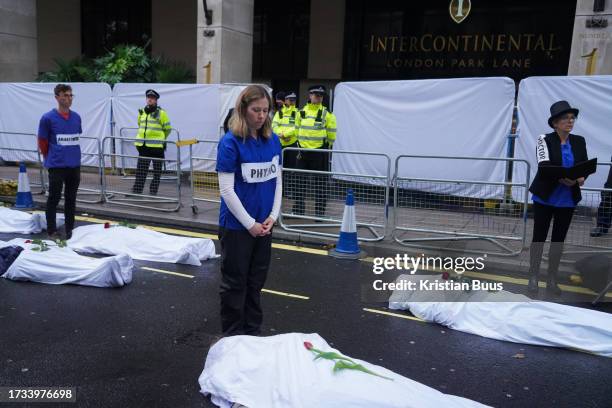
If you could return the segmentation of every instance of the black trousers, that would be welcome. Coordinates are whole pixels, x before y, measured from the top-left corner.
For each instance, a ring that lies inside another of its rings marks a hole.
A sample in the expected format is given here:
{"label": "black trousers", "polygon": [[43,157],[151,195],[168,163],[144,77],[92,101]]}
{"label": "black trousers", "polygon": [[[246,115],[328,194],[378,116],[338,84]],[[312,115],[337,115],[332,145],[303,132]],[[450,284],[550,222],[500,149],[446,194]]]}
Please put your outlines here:
{"label": "black trousers", "polygon": [[219,228],[219,238],[221,245],[221,283],[220,290],[222,331],[224,336],[244,334],[251,335],[259,335],[263,319],[260,296],[263,287],[265,283],[269,267],[271,255],[271,234],[263,237],[254,238],[245,230],[235,230]]}
{"label": "black trousers", "polygon": [[598,208],[597,221],[597,225],[606,229],[610,229],[612,218],[612,192],[606,191],[601,191],[601,200]]}
{"label": "black trousers", "polygon": [[[313,191],[315,196],[315,215],[320,217],[325,214],[328,195],[327,187],[328,175],[308,174],[297,173],[296,187],[294,193],[295,200],[293,208],[293,212],[299,215],[303,215],[305,211],[305,204],[304,202],[306,191]],[[296,162],[296,168],[304,170],[329,171],[329,152],[300,152]]]}
{"label": "black trousers", "polygon": [[534,223],[532,243],[530,249],[530,275],[538,275],[542,256],[544,243],[547,237],[551,222],[553,220],[553,226],[551,238],[551,244],[549,253],[548,272],[549,276],[554,275],[557,273],[563,251],[563,244],[570,226],[574,211],[574,207],[554,207],[534,202],[533,206],[534,212]]}
{"label": "black trousers", "polygon": [[157,194],[160,182],[163,163],[163,160],[154,160],[157,159],[164,159],[164,149],[160,148],[145,146],[136,146],[140,156],[137,163],[136,178],[135,183],[133,187],[132,192],[137,194],[141,194],[144,188],[148,171],[150,166],[150,163],[153,162],[153,179],[150,185],[150,193],[154,195]]}
{"label": "black trousers", "polygon": [[[296,188],[297,176],[296,172],[288,171],[283,173],[283,196],[293,198],[293,193]],[[283,160],[282,167],[285,169],[296,169],[297,155],[298,151],[291,150],[285,151],[285,148],[289,147],[293,148],[295,147],[299,147],[297,141],[292,144],[287,146],[283,146]]]}
{"label": "black trousers", "polygon": [[49,180],[49,195],[47,201],[46,212],[47,230],[49,234],[53,233],[57,231],[56,219],[57,207],[62,196],[62,189],[64,189],[64,198],[65,230],[68,239],[71,235],[74,226],[77,192],[80,182],[80,167],[75,168],[48,168]]}

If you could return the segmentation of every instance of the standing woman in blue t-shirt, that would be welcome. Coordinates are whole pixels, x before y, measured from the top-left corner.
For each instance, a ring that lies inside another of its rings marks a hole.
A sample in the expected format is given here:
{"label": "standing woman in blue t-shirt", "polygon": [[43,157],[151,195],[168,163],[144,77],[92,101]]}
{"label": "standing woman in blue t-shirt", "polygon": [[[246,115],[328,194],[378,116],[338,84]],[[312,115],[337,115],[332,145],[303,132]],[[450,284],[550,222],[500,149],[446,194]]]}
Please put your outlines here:
{"label": "standing woman in blue t-shirt", "polygon": [[271,257],[271,231],[280,209],[282,193],[281,160],[281,146],[277,135],[272,133],[269,112],[272,106],[272,99],[262,86],[251,85],[244,89],[239,96],[229,123],[229,130],[219,141],[216,170],[218,175],[221,198],[219,225],[219,237],[221,245],[221,285],[220,290],[222,331],[224,336],[242,334],[259,335],[263,317],[260,300],[260,294],[266,279]]}
{"label": "standing woman in blue t-shirt", "polygon": [[530,187],[533,197],[534,225],[532,242],[530,248],[530,265],[528,291],[533,292],[538,292],[538,277],[543,250],[543,245],[546,240],[551,222],[554,218],[549,255],[547,284],[546,290],[558,296],[562,293],[557,283],[557,273],[563,251],[564,241],[572,219],[575,207],[581,199],[580,186],[584,185],[584,177],[576,180],[547,178],[539,169],[548,165],[571,167],[577,164],[588,160],[585,138],[571,133],[580,110],[571,107],[567,101],[558,101],[552,105],[550,109],[551,115],[548,121],[549,126],[553,128],[554,132],[538,137],[536,152],[538,163],[538,171]]}
{"label": "standing woman in blue t-shirt", "polygon": [[64,187],[65,235],[65,239],[71,239],[74,223],[77,191],[80,183],[80,163],[81,159],[80,136],[82,132],[81,119],[77,113],[70,110],[74,96],[70,85],[58,84],[54,89],[55,98],[59,107],[44,114],[40,120],[38,132],[38,142],[39,148],[44,158],[44,166],[48,169],[49,179],[49,194],[46,209],[47,232],[50,238],[59,238],[56,225],[56,211]]}

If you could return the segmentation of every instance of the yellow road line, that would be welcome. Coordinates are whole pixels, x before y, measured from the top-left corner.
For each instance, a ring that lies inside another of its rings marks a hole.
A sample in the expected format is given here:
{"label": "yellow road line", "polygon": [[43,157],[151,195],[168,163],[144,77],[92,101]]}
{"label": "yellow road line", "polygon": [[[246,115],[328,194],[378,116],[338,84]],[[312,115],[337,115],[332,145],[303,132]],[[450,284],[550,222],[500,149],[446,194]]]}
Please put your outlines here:
{"label": "yellow road line", "polygon": [[[309,300],[310,298],[306,296],[298,295],[290,293],[278,291],[267,289],[262,289],[262,292],[293,298],[305,300]],[[140,269],[156,272],[173,275],[189,278],[194,278],[194,276],[175,272],[168,271],[160,269],[148,267],[140,267]]]}
{"label": "yellow road line", "polygon": [[153,268],[147,267],[140,267],[140,269],[156,272],[173,275],[189,278],[194,278],[194,276],[180,273],[168,271],[160,269]]}
{"label": "yellow road line", "polygon": [[306,253],[320,255],[328,255],[328,251],[324,250],[305,247],[296,246],[287,244],[280,244],[274,243],[273,242],[272,247],[276,249],[281,249],[291,251]]}
{"label": "yellow road line", "polygon": [[367,312],[379,314],[406,319],[413,320],[426,323],[430,323],[428,322],[415,316],[411,316],[403,314],[389,312],[380,310],[367,308],[365,308],[361,309]]}
{"label": "yellow road line", "polygon": [[283,292],[267,289],[263,288],[265,289],[262,289],[262,292],[264,292],[281,296],[305,300],[309,300],[310,298],[306,296],[298,295],[285,292]]}

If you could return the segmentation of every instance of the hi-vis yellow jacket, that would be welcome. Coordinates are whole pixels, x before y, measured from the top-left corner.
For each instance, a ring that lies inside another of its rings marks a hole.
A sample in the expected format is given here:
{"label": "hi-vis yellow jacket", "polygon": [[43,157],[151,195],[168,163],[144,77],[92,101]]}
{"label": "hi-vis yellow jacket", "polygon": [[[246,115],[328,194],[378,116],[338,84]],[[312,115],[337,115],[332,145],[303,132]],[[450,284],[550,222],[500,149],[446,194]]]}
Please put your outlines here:
{"label": "hi-vis yellow jacket", "polygon": [[[294,144],[297,140],[297,134],[296,123],[299,112],[295,106],[286,106],[275,113],[272,123],[272,128],[273,132],[280,136],[279,138],[283,147]],[[281,133],[285,136],[284,138],[280,137]]]}
{"label": "hi-vis yellow jacket", "polygon": [[143,139],[135,142],[135,146],[144,146],[156,148],[164,148],[164,142],[172,130],[169,118],[165,110],[158,107],[157,110],[150,114],[146,113],[144,109],[139,109],[138,121],[139,127],[137,139]]}
{"label": "hi-vis yellow jacket", "polygon": [[330,149],[336,139],[336,118],[334,114],[330,112],[321,104],[313,104],[309,103],[300,110],[296,123],[298,140],[300,147],[314,149],[323,147],[326,143]]}

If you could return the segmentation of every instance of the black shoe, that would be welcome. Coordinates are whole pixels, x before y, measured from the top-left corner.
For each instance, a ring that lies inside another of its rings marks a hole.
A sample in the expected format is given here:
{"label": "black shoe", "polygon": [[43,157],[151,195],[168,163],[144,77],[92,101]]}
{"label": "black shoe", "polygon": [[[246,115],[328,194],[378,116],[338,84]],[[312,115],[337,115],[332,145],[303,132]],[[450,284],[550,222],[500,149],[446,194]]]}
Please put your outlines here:
{"label": "black shoe", "polygon": [[607,234],[609,229],[602,226],[598,226],[596,227],[595,227],[591,230],[590,235],[592,237],[598,237],[604,234]]}
{"label": "black shoe", "polygon": [[64,240],[64,236],[58,231],[56,231],[52,233],[48,233],[48,235],[47,239],[52,241],[63,240]]}
{"label": "black shoe", "polygon": [[556,277],[552,277],[547,280],[546,291],[547,293],[551,293],[555,295],[556,296],[561,296],[562,292],[556,281]]}
{"label": "black shoe", "polygon": [[531,276],[529,279],[528,287],[528,291],[532,293],[537,293],[539,289],[538,282],[538,277],[536,276]]}
{"label": "black shoe", "polygon": [[158,192],[156,191],[150,191],[150,195],[156,196]]}

